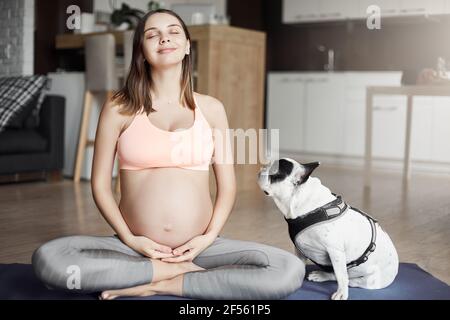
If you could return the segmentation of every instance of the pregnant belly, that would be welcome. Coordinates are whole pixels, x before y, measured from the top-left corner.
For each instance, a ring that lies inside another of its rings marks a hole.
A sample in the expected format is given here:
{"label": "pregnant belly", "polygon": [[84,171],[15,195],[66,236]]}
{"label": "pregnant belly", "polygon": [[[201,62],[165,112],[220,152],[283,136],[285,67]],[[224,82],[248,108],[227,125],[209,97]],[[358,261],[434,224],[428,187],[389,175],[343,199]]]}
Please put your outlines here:
{"label": "pregnant belly", "polygon": [[204,233],[212,217],[212,205],[209,193],[209,184],[207,172],[202,172],[177,168],[158,168],[135,172],[121,172],[121,189],[122,195],[119,208],[131,232],[135,235],[145,236],[160,244],[175,248],[185,243],[194,237]]}

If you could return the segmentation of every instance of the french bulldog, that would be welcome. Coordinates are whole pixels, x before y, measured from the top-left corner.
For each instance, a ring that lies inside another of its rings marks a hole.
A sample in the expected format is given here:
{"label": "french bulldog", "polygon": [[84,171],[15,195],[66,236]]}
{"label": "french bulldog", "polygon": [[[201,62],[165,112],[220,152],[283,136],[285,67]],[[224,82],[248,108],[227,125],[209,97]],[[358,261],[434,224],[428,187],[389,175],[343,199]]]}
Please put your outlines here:
{"label": "french bulldog", "polygon": [[[334,300],[348,300],[348,287],[357,287],[369,289],[379,289],[389,286],[394,280],[398,272],[399,261],[397,252],[389,236],[378,223],[371,223],[367,217],[348,205],[344,213],[334,219],[314,224],[298,233],[294,242],[297,256],[305,262],[308,258],[319,265],[332,266],[331,272],[322,271],[313,271],[307,275],[307,280],[316,282],[331,281],[337,281],[338,289],[330,297]],[[278,160],[272,160],[270,164],[262,167],[258,174],[258,185],[267,196],[272,197],[276,205],[287,221],[301,217],[305,217],[314,210],[334,201],[337,197],[315,177],[309,176],[319,166],[319,162],[301,164],[290,158],[283,158]],[[366,261],[356,266],[348,268],[347,264],[361,258],[373,241],[373,234],[376,234],[375,244]]]}

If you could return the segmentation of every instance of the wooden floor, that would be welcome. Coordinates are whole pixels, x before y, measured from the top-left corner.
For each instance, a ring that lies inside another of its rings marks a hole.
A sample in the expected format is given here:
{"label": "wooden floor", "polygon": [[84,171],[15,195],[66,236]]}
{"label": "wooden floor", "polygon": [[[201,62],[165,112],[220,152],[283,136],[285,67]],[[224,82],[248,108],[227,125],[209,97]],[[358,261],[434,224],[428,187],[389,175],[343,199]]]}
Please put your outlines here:
{"label": "wooden floor", "polygon": [[[414,262],[445,282],[450,283],[450,176],[414,174],[408,188],[402,189],[401,174],[394,172],[375,172],[370,193],[363,191],[363,172],[358,169],[346,169],[320,166],[314,174],[335,193],[341,194],[348,203],[367,212],[379,220],[382,226],[390,235],[398,250],[401,262]],[[55,183],[34,182],[0,185],[0,263],[29,263],[32,252],[40,244],[56,237],[75,234],[96,235],[111,235],[113,231],[102,218],[93,201],[89,182],[73,183],[70,179]],[[235,206],[222,233],[223,236],[269,244],[293,252],[293,248],[287,232],[287,225],[272,200],[257,188],[255,179],[255,190],[238,194]]]}

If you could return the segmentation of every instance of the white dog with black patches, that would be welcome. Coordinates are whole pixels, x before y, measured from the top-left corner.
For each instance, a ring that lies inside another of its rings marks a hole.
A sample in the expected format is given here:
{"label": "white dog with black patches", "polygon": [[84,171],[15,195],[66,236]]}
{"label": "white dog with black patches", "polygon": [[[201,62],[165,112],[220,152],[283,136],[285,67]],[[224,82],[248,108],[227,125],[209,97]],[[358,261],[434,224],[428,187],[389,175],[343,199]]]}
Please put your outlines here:
{"label": "white dog with black patches", "polygon": [[[300,164],[294,160],[289,158],[273,161],[267,166],[262,167],[258,175],[258,184],[267,196],[272,197],[288,223],[291,231],[291,226],[295,230],[295,223],[301,220],[303,225],[309,220],[309,226],[292,236],[298,256],[304,261],[308,258],[319,265],[330,268],[331,272],[321,271],[313,271],[307,276],[308,280],[317,282],[330,281],[337,281],[338,289],[330,298],[334,300],[344,300],[348,298],[348,286],[370,289],[378,289],[386,287],[392,283],[397,275],[399,263],[397,252],[390,238],[387,234],[374,219],[358,210],[347,205],[341,200],[341,213],[328,220],[311,223],[311,220],[317,220],[317,209],[323,214],[322,208],[328,208],[327,204],[340,202],[338,198],[326,187],[322,185],[320,179],[310,176],[319,163]],[[339,212],[339,208],[335,207],[334,213]],[[350,265],[356,261],[360,262],[356,265]]]}

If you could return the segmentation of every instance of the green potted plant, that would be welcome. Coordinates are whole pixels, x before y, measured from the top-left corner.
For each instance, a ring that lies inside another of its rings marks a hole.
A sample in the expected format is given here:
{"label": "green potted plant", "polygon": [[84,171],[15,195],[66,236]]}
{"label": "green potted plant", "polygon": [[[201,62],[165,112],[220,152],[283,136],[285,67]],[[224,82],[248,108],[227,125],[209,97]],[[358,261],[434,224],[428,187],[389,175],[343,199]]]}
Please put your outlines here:
{"label": "green potted plant", "polygon": [[123,30],[134,29],[137,25],[138,21],[143,17],[145,13],[138,9],[131,8],[127,4],[123,3],[120,9],[114,9],[111,16],[111,22],[115,29],[119,30]]}
{"label": "green potted plant", "polygon": [[156,10],[162,8],[162,6],[160,2],[158,1],[150,1],[148,4],[148,9],[149,11]]}

